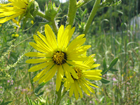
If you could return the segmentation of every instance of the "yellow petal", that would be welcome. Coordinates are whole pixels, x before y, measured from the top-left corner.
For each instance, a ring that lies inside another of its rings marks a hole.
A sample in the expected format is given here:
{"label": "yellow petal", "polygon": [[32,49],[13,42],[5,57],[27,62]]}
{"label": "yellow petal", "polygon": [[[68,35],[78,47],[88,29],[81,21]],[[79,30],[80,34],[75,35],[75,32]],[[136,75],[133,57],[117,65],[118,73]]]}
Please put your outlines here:
{"label": "yellow petal", "polygon": [[[34,57],[47,57],[47,54],[36,52],[29,52],[25,54],[25,56]],[[48,57],[50,57],[49,55]]]}
{"label": "yellow petal", "polygon": [[83,95],[81,89],[80,89],[78,81],[75,81],[75,85],[79,93],[81,98],[83,97]]}
{"label": "yellow petal", "polygon": [[39,45],[33,42],[29,42],[30,45],[35,49],[41,52],[48,53],[48,50],[47,50],[43,48]]}
{"label": "yellow petal", "polygon": [[20,15],[21,14],[16,14],[14,15],[9,17],[5,17],[0,19],[0,23],[5,23],[5,22],[14,18]]}
{"label": "yellow petal", "polygon": [[101,80],[102,78],[102,77],[94,75],[84,75],[85,78],[92,80]]}
{"label": "yellow petal", "polygon": [[70,74],[71,72],[71,74],[74,78],[78,79],[78,77],[74,69],[66,63],[63,65],[63,66],[65,70],[67,70]]}
{"label": "yellow petal", "polygon": [[33,37],[37,44],[38,45],[42,48],[49,52],[50,52],[50,50],[46,44],[36,35],[33,35]]}
{"label": "yellow petal", "polygon": [[78,91],[76,85],[76,83],[74,83],[74,91],[76,99],[76,101],[79,97]]}
{"label": "yellow petal", "polygon": [[26,60],[26,63],[31,63],[32,64],[44,62],[47,62],[48,59],[44,58],[42,59],[30,59]]}
{"label": "yellow petal", "polygon": [[43,70],[34,77],[33,80],[34,82],[38,80],[42,77],[44,76],[42,75],[45,75],[49,69],[54,65],[52,64],[49,65]]}
{"label": "yellow petal", "polygon": [[85,82],[90,85],[94,87],[99,88],[99,87],[93,84],[87,80],[82,80]]}
{"label": "yellow petal", "polygon": [[56,83],[56,91],[58,91],[61,85],[61,82],[64,75],[62,66],[59,66],[57,74]]}
{"label": "yellow petal", "polygon": [[48,42],[47,43],[47,38],[38,31],[37,32],[38,35],[41,39],[50,49],[52,52],[52,48]]}
{"label": "yellow petal", "polygon": [[71,78],[70,69],[69,71],[67,67],[69,66],[66,64],[63,65],[64,70],[67,80],[69,80],[69,82],[73,83],[74,81],[72,77]]}
{"label": "yellow petal", "polygon": [[55,65],[45,74],[47,75],[44,75],[39,81],[39,85],[41,82],[45,82],[44,83],[50,80],[55,74],[58,68],[58,67],[59,66]]}
{"label": "yellow petal", "polygon": [[45,63],[47,62],[43,63],[42,63],[34,66],[29,69],[28,72],[32,72],[37,71],[44,68],[50,64],[52,63],[50,62]]}
{"label": "yellow petal", "polygon": [[62,39],[63,35],[62,37],[64,30],[64,25],[61,25],[58,31],[57,40],[58,43],[58,47],[61,48],[63,44],[60,44],[64,41]]}
{"label": "yellow petal", "polygon": [[90,96],[90,93],[84,85],[84,83],[80,80],[78,81],[82,89],[86,94]]}
{"label": "yellow petal", "polygon": [[74,83],[72,83],[70,89],[69,96],[71,97],[73,95],[74,89]]}
{"label": "yellow petal", "polygon": [[69,44],[68,49],[70,51],[76,48],[77,47],[82,45],[82,43],[83,45],[86,40],[86,38],[82,38],[86,35],[83,34],[81,35],[80,35],[77,37]]}
{"label": "yellow petal", "polygon": [[86,70],[90,68],[89,66],[84,64],[80,62],[68,61],[67,62],[67,63],[76,67],[78,67],[82,69],[82,70]]}
{"label": "yellow petal", "polygon": [[45,34],[47,38],[47,40],[53,49],[56,49],[57,47],[56,37],[55,36],[50,26],[48,24],[46,25],[45,26]]}

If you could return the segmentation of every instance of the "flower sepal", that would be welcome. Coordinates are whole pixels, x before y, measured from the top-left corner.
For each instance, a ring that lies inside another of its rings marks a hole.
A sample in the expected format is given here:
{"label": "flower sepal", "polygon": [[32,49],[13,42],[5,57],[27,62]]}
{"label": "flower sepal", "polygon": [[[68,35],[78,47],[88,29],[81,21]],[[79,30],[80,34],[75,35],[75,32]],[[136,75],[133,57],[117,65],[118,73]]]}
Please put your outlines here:
{"label": "flower sepal", "polygon": [[56,7],[55,3],[52,3],[51,0],[48,4],[48,6],[46,3],[45,10],[45,15],[49,21],[54,20],[54,19],[59,11],[60,7],[60,4],[59,7]]}
{"label": "flower sepal", "polygon": [[37,2],[33,0],[30,2],[29,3],[27,7],[26,13],[24,14],[26,18],[30,18],[34,19],[35,15],[36,16],[39,9],[39,6]]}

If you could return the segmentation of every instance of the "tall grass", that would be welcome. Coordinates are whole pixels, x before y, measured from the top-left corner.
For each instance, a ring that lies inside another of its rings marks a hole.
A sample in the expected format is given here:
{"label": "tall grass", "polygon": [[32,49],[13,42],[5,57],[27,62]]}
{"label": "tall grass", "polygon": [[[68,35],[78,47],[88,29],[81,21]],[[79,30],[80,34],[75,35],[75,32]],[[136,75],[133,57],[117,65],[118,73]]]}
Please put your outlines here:
{"label": "tall grass", "polygon": [[[87,34],[87,40],[85,44],[90,44],[93,46],[89,49],[88,54],[95,53],[96,55],[96,62],[101,64],[100,69],[103,69],[103,59],[105,59],[108,65],[115,57],[119,57],[119,60],[114,69],[118,69],[118,72],[110,72],[103,76],[111,82],[105,85],[100,82],[96,83],[101,87],[99,89],[95,89],[96,93],[90,96],[84,95],[84,98],[77,100],[76,101],[74,97],[70,98],[67,93],[63,99],[62,104],[67,105],[65,104],[72,105],[70,104],[77,105],[93,105],[91,104],[100,105],[108,105],[112,104],[114,105],[119,104],[117,105],[124,104],[129,105],[133,104],[138,105],[140,102],[140,88],[139,90],[140,84],[140,79],[139,81],[140,72],[139,74],[140,68],[140,39],[130,40],[128,34],[126,33],[123,34],[123,40],[121,34],[117,34],[113,35],[104,33],[99,35],[100,34],[95,35]],[[2,105],[7,102],[10,105],[27,105],[29,102],[38,104],[41,103],[44,105],[51,105],[55,100],[55,82],[54,84],[55,78],[50,81],[46,84],[42,84],[40,85],[36,82],[32,84],[32,79],[36,73],[28,74],[28,68],[32,65],[25,64],[25,60],[28,58],[23,55],[27,52],[34,50],[29,46],[28,42],[32,41],[32,34],[27,34],[20,29],[18,38],[12,38],[11,35],[13,31],[14,27],[8,28],[8,24],[1,26],[0,45],[0,101]]]}

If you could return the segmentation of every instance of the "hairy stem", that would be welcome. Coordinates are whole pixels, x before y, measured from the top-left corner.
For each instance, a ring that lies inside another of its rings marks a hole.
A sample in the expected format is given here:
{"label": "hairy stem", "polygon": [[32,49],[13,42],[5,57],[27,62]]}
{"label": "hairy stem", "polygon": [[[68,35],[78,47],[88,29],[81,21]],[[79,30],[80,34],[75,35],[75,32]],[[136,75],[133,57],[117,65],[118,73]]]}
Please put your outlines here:
{"label": "hairy stem", "polygon": [[76,15],[77,7],[76,2],[77,4],[77,0],[69,0],[69,5],[68,14],[67,25],[71,25],[72,26]]}
{"label": "hairy stem", "polygon": [[57,96],[57,99],[55,105],[59,105],[61,101],[62,97],[61,98],[62,86],[63,85],[62,82],[60,88],[58,92],[56,92]]}
{"label": "hairy stem", "polygon": [[89,28],[96,13],[99,7],[100,1],[102,0],[96,0],[92,10],[88,19],[87,23],[85,27],[84,34],[86,35]]}

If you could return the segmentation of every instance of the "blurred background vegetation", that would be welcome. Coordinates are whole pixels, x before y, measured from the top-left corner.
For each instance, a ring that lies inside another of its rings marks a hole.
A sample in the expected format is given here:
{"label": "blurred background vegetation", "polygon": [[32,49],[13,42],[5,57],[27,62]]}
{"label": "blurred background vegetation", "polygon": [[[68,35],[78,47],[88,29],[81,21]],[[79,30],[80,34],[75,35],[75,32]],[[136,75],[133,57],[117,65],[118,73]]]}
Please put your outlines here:
{"label": "blurred background vegetation", "polygon": [[[94,19],[86,36],[87,40],[85,44],[90,44],[93,46],[89,49],[88,54],[96,53],[96,62],[102,65],[98,68],[103,70],[104,67],[103,62],[104,60],[108,66],[115,57],[119,58],[118,62],[113,69],[117,72],[110,72],[103,76],[111,82],[104,84],[100,82],[96,82],[100,88],[99,89],[95,89],[96,93],[89,96],[85,95],[82,99],[77,100],[76,101],[74,97],[70,98],[67,93],[65,98],[64,96],[61,104],[64,105],[140,105],[140,42],[140,0],[122,0],[121,4],[115,6],[102,8],[99,9]],[[26,22],[26,26],[22,31],[22,25],[20,29],[19,27],[11,21],[6,22],[0,26],[0,105],[47,105],[51,105],[55,100],[55,78],[45,84],[38,84],[37,82],[33,83],[32,78],[38,73],[28,73],[28,69],[31,65],[26,64],[25,62],[28,58],[24,56],[25,53],[33,50],[34,49],[27,43],[33,40],[32,36],[38,31],[44,33],[43,27],[48,21],[44,20],[37,16],[34,21],[31,19]],[[73,38],[78,35],[83,33],[84,26],[87,20],[91,10],[94,4],[95,0],[90,0],[90,2],[78,9],[76,15],[74,26],[77,27]],[[67,19],[68,7],[68,0],[66,2],[61,4],[61,8],[59,13],[56,18],[58,25],[65,24]],[[50,0],[36,0],[39,4],[41,10],[44,11],[45,4],[47,4]],[[56,3],[56,7],[60,5],[60,0],[51,0]],[[15,35],[18,34],[19,36]]]}

